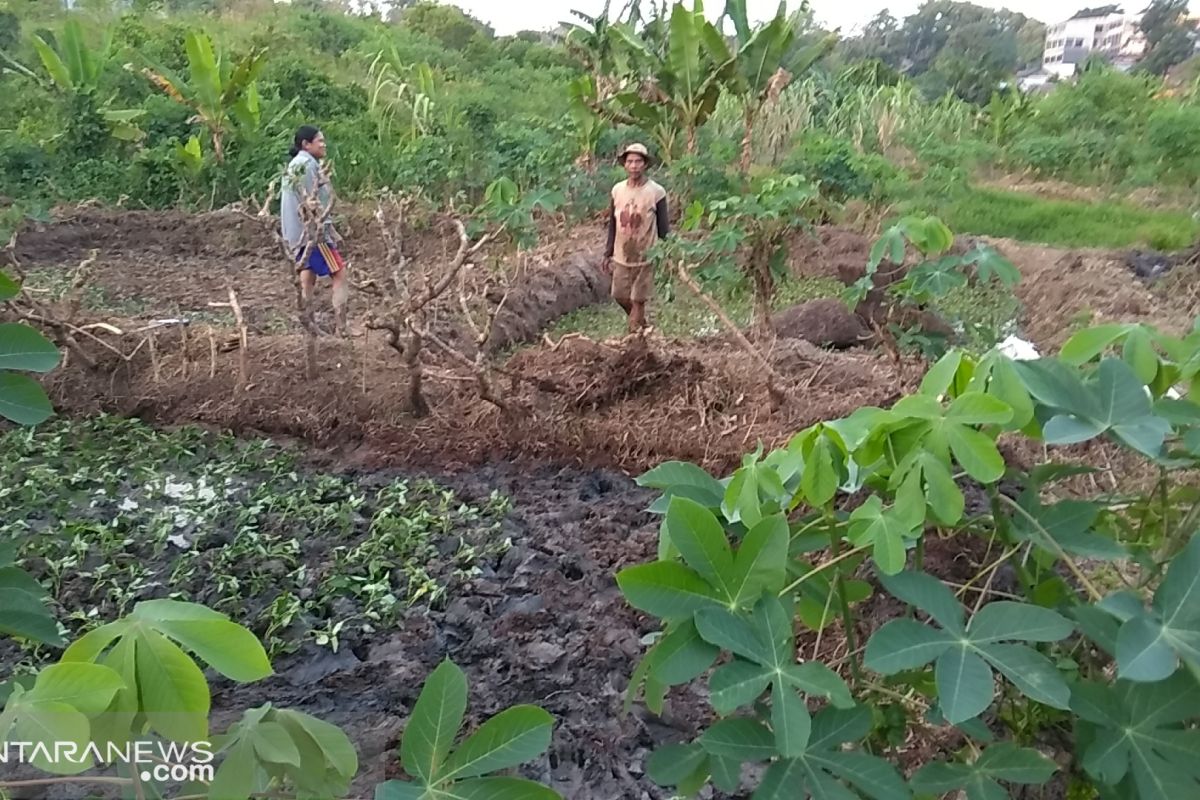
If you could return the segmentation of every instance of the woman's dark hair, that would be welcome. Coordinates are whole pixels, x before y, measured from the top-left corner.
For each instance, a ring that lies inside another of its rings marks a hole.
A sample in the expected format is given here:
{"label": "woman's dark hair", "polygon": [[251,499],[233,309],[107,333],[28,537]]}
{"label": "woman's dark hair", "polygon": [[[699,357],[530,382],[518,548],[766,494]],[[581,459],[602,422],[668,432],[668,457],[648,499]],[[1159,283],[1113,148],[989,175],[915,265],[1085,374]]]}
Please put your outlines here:
{"label": "woman's dark hair", "polygon": [[300,153],[305,143],[311,142],[321,133],[317,127],[310,125],[303,125],[295,133],[293,145],[290,151],[290,156],[294,158]]}

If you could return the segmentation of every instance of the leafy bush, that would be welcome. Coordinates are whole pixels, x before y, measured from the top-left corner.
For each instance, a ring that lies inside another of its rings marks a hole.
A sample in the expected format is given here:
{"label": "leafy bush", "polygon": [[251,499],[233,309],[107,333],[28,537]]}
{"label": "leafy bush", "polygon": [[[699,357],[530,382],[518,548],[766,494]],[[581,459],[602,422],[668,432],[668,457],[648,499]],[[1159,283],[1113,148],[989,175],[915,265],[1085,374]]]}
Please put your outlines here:
{"label": "leafy bush", "polygon": [[835,201],[844,201],[851,198],[860,198],[877,202],[885,197],[888,185],[898,177],[899,171],[881,155],[857,153],[849,141],[816,132],[805,136],[796,146],[780,168],[783,172],[807,175],[818,182],[824,195]]}
{"label": "leafy bush", "polygon": [[[663,516],[658,560],[621,569],[617,582],[630,605],[662,621],[662,628],[631,679],[630,700],[642,691],[650,711],[661,714],[668,689],[707,677],[707,696],[717,719],[691,742],[663,746],[648,759],[649,776],[692,797],[710,782],[731,794],[757,784],[755,798],[792,798],[798,794],[890,800],[967,788],[969,796],[1005,796],[1001,783],[1041,785],[1063,768],[1104,796],[1169,799],[1195,785],[1200,705],[1197,593],[1200,582],[1200,540],[1191,521],[1195,493],[1172,473],[1200,464],[1196,367],[1200,330],[1176,338],[1140,325],[1112,325],[1083,331],[1068,341],[1059,357],[1016,363],[993,351],[979,359],[952,351],[929,370],[918,392],[887,409],[867,408],[799,432],[783,449],[750,454],[735,473],[720,481],[693,465],[671,461],[641,476],[638,483],[663,492],[650,509]],[[1088,470],[1050,463],[1026,471],[1006,464],[995,443],[1000,435],[1023,435],[1053,447],[1103,438],[1161,470],[1154,489],[1115,500],[1050,500],[1047,492],[1056,481]],[[951,760],[926,764],[907,781],[869,741],[894,726],[939,727],[972,743]],[[1001,554],[963,584],[946,582],[924,571],[924,540],[932,533],[990,542]],[[796,619],[817,630],[838,618],[847,641],[844,663],[851,683],[821,662],[797,657]],[[881,624],[862,621],[852,606],[873,592],[869,584],[850,585],[868,563],[876,584],[911,611]],[[1130,589],[1103,591],[1096,570],[1137,572]],[[1007,564],[1016,585],[1002,600],[988,595],[995,576]],[[956,473],[982,489],[988,500],[972,510]],[[743,781],[745,763],[757,765],[752,782]],[[889,709],[881,727],[872,707]],[[857,636],[862,626],[874,629],[864,643]],[[1182,396],[1165,396],[1174,384]]]}

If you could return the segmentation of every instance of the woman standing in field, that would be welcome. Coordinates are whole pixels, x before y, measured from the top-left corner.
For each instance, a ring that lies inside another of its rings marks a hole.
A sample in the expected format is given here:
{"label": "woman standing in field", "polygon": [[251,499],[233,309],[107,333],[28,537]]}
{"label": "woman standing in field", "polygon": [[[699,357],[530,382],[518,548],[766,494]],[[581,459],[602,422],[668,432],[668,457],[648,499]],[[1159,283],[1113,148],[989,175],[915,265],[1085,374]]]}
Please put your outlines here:
{"label": "woman standing in field", "polygon": [[333,199],[332,189],[327,171],[320,165],[326,154],[326,142],[323,134],[317,127],[306,125],[297,130],[290,153],[291,158],[282,181],[280,217],[282,236],[293,254],[300,274],[301,299],[306,308],[312,299],[317,277],[330,276],[336,330],[341,335],[347,335],[348,279],[346,265],[336,246],[342,240],[329,218]]}

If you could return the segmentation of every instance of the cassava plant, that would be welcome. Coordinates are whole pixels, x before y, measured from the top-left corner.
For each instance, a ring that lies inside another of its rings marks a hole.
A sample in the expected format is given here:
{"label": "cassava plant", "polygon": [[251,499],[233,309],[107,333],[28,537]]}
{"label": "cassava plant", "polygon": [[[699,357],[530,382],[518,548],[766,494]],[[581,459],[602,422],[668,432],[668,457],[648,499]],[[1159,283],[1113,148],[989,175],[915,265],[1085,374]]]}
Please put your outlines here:
{"label": "cassava plant", "polygon": [[[913,315],[930,309],[937,310],[942,302],[954,293],[970,286],[978,288],[997,285],[1010,291],[1021,279],[1018,270],[992,246],[981,243],[962,253],[953,253],[955,236],[938,217],[909,216],[900,219],[885,230],[872,246],[863,276],[846,288],[842,297],[852,310],[860,310],[882,336],[885,329],[897,339],[914,334],[919,326],[913,322]],[[982,336],[992,344],[1000,337],[1000,331],[989,330]],[[880,281],[880,268],[888,266],[885,281]],[[861,306],[871,299],[870,307]]]}
{"label": "cassava plant", "polygon": [[772,337],[771,311],[776,284],[788,276],[789,241],[794,235],[810,229],[824,208],[817,186],[797,174],[763,180],[750,192],[705,202],[695,201],[685,211],[682,227],[685,232],[702,231],[702,235],[680,237],[662,243],[658,250],[659,257],[677,264],[688,271],[695,271],[704,283],[745,282],[751,285],[754,299],[754,336],[766,342]]}
{"label": "cassava plant", "polygon": [[558,793],[538,783],[523,778],[491,774],[520,765],[541,755],[549,748],[554,720],[540,707],[529,705],[513,706],[484,721],[476,731],[455,746],[455,741],[464,719],[468,696],[467,678],[461,670],[447,659],[432,672],[422,689],[403,734],[400,751],[404,769],[413,781],[391,780],[378,785],[375,800],[440,800],[454,798],[465,800],[491,800],[499,798],[524,798],[528,800],[562,800]]}
{"label": "cassava plant", "polygon": [[[662,516],[658,559],[620,570],[617,581],[630,605],[662,621],[662,629],[633,674],[627,701],[640,697],[659,714],[672,687],[704,679],[716,721],[693,740],[659,748],[648,761],[648,775],[690,797],[710,782],[728,793],[752,791],[755,799],[811,797],[898,800],[962,791],[973,800],[1007,797],[1007,786],[1043,784],[1054,776],[1105,798],[1160,800],[1193,795],[1200,777],[1200,548],[1198,496],[1179,476],[1200,466],[1200,405],[1193,393],[1200,367],[1200,320],[1192,333],[1176,338],[1143,326],[1107,326],[1077,333],[1058,357],[1015,362],[993,350],[979,357],[955,349],[930,368],[918,391],[886,409],[866,407],[799,432],[781,449],[750,454],[732,475],[719,480],[694,465],[671,461],[641,476],[639,484],[662,491],[650,510]],[[1047,448],[1096,440],[1144,462],[1158,478],[1151,487],[1124,486],[1112,494],[1062,499],[1061,482],[1093,469],[1052,461],[1026,468],[1007,462],[997,444],[999,437],[1023,437]],[[965,746],[904,776],[887,744],[914,727],[944,729]],[[933,567],[925,551],[944,545],[977,557],[976,574],[953,581]],[[870,596],[882,589],[908,612],[885,612]],[[837,627],[841,646],[826,647]],[[801,639],[796,627],[820,631]],[[883,724],[899,731],[885,738]]]}
{"label": "cassava plant", "polygon": [[[54,369],[60,362],[59,349],[36,329],[23,323],[7,322],[0,324],[0,417],[25,425],[35,425],[50,417],[53,410],[44,388],[22,372],[44,373]],[[11,301],[20,294],[20,286],[6,274],[0,271],[0,303]]]}

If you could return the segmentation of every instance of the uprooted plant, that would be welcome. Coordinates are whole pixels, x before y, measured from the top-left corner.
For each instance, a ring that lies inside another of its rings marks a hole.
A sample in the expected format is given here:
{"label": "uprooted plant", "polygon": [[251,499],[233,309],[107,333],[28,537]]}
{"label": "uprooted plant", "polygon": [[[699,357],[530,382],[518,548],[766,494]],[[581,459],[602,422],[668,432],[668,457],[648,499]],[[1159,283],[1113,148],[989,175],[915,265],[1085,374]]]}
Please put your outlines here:
{"label": "uprooted plant", "polygon": [[[1004,784],[1042,784],[1056,773],[1087,796],[1164,800],[1193,795],[1200,777],[1195,757],[1200,742],[1200,548],[1196,492],[1179,477],[1200,465],[1200,321],[1193,332],[1177,338],[1140,325],[1107,326],[1078,333],[1057,357],[1016,363],[994,351],[980,357],[953,350],[930,369],[917,393],[887,409],[869,408],[801,431],[781,450],[750,455],[733,475],[720,481],[691,464],[670,462],[642,476],[640,483],[664,492],[651,509],[663,515],[658,561],[622,569],[617,581],[630,604],[663,621],[663,630],[633,675],[629,700],[643,689],[650,709],[660,713],[669,689],[707,676],[709,700],[719,719],[693,741],[661,747],[649,761],[649,776],[690,796],[710,781],[727,792],[742,790],[745,763],[766,764],[754,800],[805,796],[896,800],[965,790],[967,798],[1005,798]],[[1082,499],[1054,499],[1058,482],[1094,470],[1049,462],[1026,470],[1006,463],[996,444],[1000,436],[1023,436],[1048,447],[1104,439],[1159,474],[1153,487]],[[906,781],[888,758],[912,727],[942,728],[953,751],[946,760],[925,764]],[[977,573],[959,584],[927,572],[924,553],[932,538],[958,541],[979,560]],[[872,592],[868,576],[911,611],[879,626],[856,610]],[[811,652],[799,653],[795,621],[817,632]],[[842,641],[830,652],[827,627],[840,622]]]}
{"label": "uprooted plant", "polygon": [[[367,328],[386,331],[387,343],[403,357],[409,380],[408,396],[409,412],[421,417],[430,411],[423,390],[427,370],[422,355],[427,343],[456,363],[470,369],[481,398],[506,413],[512,409],[499,391],[492,373],[503,370],[490,362],[488,346],[497,317],[503,310],[512,287],[512,278],[497,261],[480,265],[479,256],[491,245],[526,247],[537,239],[532,217],[537,211],[552,211],[562,202],[558,195],[543,192],[521,196],[512,180],[499,179],[488,187],[483,204],[463,214],[451,214],[446,222],[455,233],[456,250],[449,262],[439,263],[411,258],[405,248],[405,233],[415,209],[415,201],[386,190],[378,199],[375,216],[387,254],[387,271],[379,305],[369,316]],[[434,327],[437,320],[434,311],[452,288],[456,289],[458,309],[469,332],[469,349],[456,347]]]}

